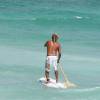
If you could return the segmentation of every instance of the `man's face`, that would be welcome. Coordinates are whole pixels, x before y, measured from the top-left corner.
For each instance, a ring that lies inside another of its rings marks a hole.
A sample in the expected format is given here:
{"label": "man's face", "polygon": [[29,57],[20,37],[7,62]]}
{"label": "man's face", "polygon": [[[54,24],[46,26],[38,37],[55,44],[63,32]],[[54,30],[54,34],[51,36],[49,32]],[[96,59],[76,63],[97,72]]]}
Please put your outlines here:
{"label": "man's face", "polygon": [[58,39],[58,37],[54,36],[52,37],[52,41],[56,42]]}

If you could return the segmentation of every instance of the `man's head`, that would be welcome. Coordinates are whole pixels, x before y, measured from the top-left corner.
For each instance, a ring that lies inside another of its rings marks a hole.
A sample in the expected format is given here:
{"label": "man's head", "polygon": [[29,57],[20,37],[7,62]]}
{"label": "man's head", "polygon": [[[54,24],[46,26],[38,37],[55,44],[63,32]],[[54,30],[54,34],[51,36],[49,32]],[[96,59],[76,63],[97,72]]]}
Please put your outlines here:
{"label": "man's head", "polygon": [[52,41],[55,42],[58,40],[59,36],[55,33],[53,33],[52,36]]}

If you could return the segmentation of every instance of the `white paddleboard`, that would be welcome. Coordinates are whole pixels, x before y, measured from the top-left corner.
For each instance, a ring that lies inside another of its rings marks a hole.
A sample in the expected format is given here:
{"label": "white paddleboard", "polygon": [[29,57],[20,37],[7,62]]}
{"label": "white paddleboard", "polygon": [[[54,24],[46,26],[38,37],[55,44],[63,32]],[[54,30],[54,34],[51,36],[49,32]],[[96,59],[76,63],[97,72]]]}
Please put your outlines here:
{"label": "white paddleboard", "polygon": [[47,83],[46,80],[47,79],[43,77],[39,79],[39,82],[43,85],[47,87],[54,88],[65,88],[67,87],[63,84],[65,83],[58,82],[57,84],[56,81],[57,80],[50,78],[50,82]]}

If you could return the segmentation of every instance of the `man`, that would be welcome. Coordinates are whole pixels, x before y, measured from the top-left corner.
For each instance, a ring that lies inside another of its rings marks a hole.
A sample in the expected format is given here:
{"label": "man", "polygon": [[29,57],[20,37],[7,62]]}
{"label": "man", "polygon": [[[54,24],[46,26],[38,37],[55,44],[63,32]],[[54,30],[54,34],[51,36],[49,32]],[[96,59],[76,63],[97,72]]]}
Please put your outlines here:
{"label": "man", "polygon": [[52,33],[52,40],[47,41],[44,45],[46,48],[47,46],[47,55],[45,67],[45,74],[47,83],[48,83],[50,79],[49,78],[50,66],[52,65],[54,68],[56,80],[57,83],[58,81],[58,74],[57,63],[59,63],[61,56],[61,47],[59,43],[58,44],[58,40],[59,36],[58,35],[54,33],[53,35]]}

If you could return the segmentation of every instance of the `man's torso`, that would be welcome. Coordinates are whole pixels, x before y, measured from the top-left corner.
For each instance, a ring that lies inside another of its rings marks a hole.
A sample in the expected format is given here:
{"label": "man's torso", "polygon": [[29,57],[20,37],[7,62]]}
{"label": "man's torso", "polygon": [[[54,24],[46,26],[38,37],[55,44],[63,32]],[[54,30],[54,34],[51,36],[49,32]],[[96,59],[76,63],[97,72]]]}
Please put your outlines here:
{"label": "man's torso", "polygon": [[48,41],[47,44],[47,56],[57,56],[57,54],[59,50],[59,43],[51,41]]}

